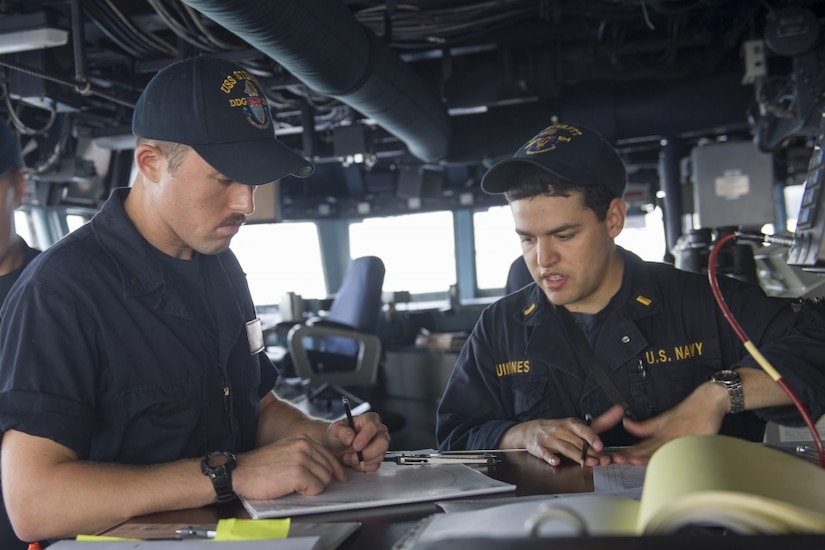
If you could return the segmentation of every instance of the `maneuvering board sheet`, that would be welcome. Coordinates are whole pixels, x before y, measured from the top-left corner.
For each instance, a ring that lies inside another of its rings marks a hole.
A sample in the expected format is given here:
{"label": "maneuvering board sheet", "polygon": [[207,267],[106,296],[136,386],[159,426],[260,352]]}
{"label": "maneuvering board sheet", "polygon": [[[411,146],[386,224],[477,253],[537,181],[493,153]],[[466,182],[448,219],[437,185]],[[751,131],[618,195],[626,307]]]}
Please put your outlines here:
{"label": "maneuvering board sheet", "polygon": [[252,518],[274,518],[385,506],[389,505],[442,500],[453,498],[514,491],[515,486],[491,478],[479,471],[462,464],[403,465],[385,461],[377,471],[365,474],[355,470],[347,469],[348,482],[332,481],[322,494],[314,496],[305,496],[294,494],[272,500],[241,500]]}

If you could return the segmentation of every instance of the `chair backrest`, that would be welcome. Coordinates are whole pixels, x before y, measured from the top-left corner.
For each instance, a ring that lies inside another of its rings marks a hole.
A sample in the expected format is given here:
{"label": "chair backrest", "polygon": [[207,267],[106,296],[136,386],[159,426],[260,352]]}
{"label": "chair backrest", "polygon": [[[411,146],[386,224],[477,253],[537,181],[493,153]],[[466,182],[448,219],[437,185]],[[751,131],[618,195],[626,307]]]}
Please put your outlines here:
{"label": "chair backrest", "polygon": [[[382,292],[385,269],[382,259],[374,256],[364,256],[352,260],[346,272],[341,285],[333,300],[325,320],[340,324],[359,332],[376,335],[382,306]],[[351,339],[334,337],[323,338],[322,350],[331,353],[350,356],[356,356],[359,343]]]}
{"label": "chair backrest", "polygon": [[372,256],[355,258],[349,266],[339,289],[334,297],[327,316],[319,320],[310,320],[306,325],[294,325],[288,336],[288,347],[296,372],[299,376],[310,380],[312,384],[322,383],[348,385],[374,385],[381,352],[381,344],[377,334],[382,305],[382,291],[385,269],[382,259]]}
{"label": "chair backrest", "polygon": [[340,288],[335,294],[326,319],[349,326],[359,331],[373,334],[377,331],[382,305],[382,291],[385,274],[385,267],[383,262],[380,258],[373,256],[363,256],[352,260],[346,272]]}
{"label": "chair backrest", "polygon": [[505,294],[508,294],[522,288],[533,281],[533,279],[522,256],[519,256],[512,262],[509,270],[505,287]]}

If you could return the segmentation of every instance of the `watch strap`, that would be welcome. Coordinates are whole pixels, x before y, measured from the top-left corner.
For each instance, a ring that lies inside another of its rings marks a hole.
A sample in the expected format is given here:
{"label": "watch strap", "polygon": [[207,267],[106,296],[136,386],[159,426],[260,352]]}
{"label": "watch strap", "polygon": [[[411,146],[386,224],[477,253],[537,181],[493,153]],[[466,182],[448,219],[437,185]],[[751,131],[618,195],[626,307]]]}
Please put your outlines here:
{"label": "watch strap", "polygon": [[717,372],[712,376],[711,381],[724,387],[728,393],[730,404],[730,414],[742,413],[745,409],[743,387],[739,374],[735,371],[731,370]]}

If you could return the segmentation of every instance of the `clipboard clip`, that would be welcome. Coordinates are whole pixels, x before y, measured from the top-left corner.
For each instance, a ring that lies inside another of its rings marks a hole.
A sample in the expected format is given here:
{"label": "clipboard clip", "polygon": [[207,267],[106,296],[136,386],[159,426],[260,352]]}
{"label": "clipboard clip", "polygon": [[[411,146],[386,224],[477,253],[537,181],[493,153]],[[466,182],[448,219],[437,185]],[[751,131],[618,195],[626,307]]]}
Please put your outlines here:
{"label": "clipboard clip", "polygon": [[501,458],[494,454],[490,453],[483,453],[473,454],[469,453],[453,454],[432,453],[424,454],[401,454],[386,458],[400,465],[452,464],[480,465],[493,466],[501,462]]}

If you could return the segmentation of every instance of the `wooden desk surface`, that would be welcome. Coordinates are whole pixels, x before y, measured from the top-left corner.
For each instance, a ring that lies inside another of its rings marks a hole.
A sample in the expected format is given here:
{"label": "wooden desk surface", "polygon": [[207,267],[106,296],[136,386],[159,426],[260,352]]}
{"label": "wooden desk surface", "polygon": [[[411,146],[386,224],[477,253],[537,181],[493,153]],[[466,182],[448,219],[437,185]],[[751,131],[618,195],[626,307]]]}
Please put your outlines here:
{"label": "wooden desk surface", "polygon": [[[363,525],[339,547],[346,550],[374,550],[389,549],[423,518],[440,511],[433,502],[295,517],[292,522],[360,521]],[[506,453],[503,462],[486,473],[494,478],[517,486],[515,493],[503,493],[486,497],[492,499],[504,497],[565,493],[593,492],[593,468],[581,468],[577,463],[565,462],[561,467],[553,467],[526,453]],[[670,536],[666,537],[584,537],[554,540],[553,548],[559,550],[684,550],[698,547],[694,537]],[[766,537],[703,537],[699,543],[704,550],[765,550],[769,548],[788,548],[798,544],[800,548],[825,548],[825,536],[795,535]],[[159,513],[134,518],[131,523],[164,523],[209,524],[228,517],[250,517],[242,505],[237,502],[194,509]],[[448,546],[440,544],[436,547],[459,550],[503,550],[512,548],[512,541],[474,541],[451,542]],[[546,548],[546,541],[533,543],[519,540],[519,548],[533,549]]]}
{"label": "wooden desk surface", "polygon": [[[437,506],[432,502],[302,516],[294,518],[293,522],[359,521],[363,526],[339,548],[358,550],[371,550],[388,549],[419,521],[429,515],[440,512]],[[592,468],[583,469],[573,463],[555,468],[525,453],[506,453],[503,458],[503,462],[491,470],[483,469],[492,477],[517,486],[515,493],[502,493],[485,498],[521,496],[529,495],[593,491]],[[193,509],[156,513],[135,518],[129,523],[207,524],[216,523],[218,519],[230,517],[250,517],[242,505],[236,502]]]}

